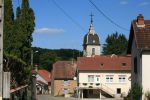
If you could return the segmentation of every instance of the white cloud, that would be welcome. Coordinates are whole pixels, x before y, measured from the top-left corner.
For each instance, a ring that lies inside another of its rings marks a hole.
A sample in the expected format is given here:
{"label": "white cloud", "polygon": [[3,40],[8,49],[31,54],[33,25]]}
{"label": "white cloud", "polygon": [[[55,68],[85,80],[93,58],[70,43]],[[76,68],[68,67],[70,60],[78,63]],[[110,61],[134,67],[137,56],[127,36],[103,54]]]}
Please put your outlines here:
{"label": "white cloud", "polygon": [[38,33],[63,33],[64,31],[64,29],[60,28],[41,28],[37,29],[33,32]]}
{"label": "white cloud", "polygon": [[149,4],[148,2],[143,2],[138,5],[140,6],[145,6]]}
{"label": "white cloud", "polygon": [[125,5],[129,3],[126,1],[121,1],[120,4]]}

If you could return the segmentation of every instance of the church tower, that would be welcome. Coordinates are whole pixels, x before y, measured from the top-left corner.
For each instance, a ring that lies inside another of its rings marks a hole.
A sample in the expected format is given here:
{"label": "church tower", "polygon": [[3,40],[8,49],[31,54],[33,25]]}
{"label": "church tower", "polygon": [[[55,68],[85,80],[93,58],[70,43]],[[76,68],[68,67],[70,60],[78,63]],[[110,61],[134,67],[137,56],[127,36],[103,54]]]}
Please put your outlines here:
{"label": "church tower", "polygon": [[94,29],[93,22],[93,16],[91,13],[90,17],[91,15],[91,21],[89,31],[84,37],[83,44],[83,56],[89,57],[97,55],[100,55],[100,46],[99,37],[96,33]]}

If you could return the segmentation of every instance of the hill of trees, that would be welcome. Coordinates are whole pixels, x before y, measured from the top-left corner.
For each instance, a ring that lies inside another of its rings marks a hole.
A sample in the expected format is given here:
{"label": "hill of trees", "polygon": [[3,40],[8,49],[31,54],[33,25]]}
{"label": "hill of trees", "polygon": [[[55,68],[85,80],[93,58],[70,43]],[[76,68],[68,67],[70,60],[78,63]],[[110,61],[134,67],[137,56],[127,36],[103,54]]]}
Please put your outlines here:
{"label": "hill of trees", "polygon": [[38,65],[38,68],[41,69],[45,69],[49,71],[51,71],[53,63],[57,62],[55,61],[64,60],[71,60],[69,61],[74,60],[78,59],[76,58],[78,57],[83,55],[84,54],[80,51],[75,49],[45,49],[37,47],[34,47],[32,48],[34,53],[33,60],[34,65]]}

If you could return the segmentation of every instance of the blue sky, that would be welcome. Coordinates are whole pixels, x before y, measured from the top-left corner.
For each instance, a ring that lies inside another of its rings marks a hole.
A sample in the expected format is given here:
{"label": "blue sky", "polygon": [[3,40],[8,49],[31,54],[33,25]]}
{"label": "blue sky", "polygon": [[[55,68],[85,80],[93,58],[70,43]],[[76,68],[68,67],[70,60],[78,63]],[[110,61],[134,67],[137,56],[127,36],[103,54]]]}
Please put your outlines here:
{"label": "blue sky", "polygon": [[[90,0],[55,0],[55,1],[75,22],[79,24],[79,25],[76,24],[72,21],[54,4],[53,0],[30,0],[30,7],[34,10],[35,14],[36,20],[35,19],[36,25],[35,30],[33,34],[33,41],[32,46],[34,47],[38,47],[51,49],[68,48],[77,49],[82,50],[83,38],[84,36],[88,31],[90,23],[90,17],[91,11],[94,15],[94,24],[95,30],[99,36],[100,38],[100,43],[104,45],[107,35],[117,31],[124,34],[128,39],[129,33],[130,32],[119,28],[106,19],[89,1]],[[125,28],[129,30],[130,26],[131,20],[136,19],[137,15],[139,14],[143,14],[145,19],[150,19],[150,1],[148,0],[92,0],[92,2],[110,18],[116,23]],[[15,8],[20,5],[19,4],[18,0],[13,0],[14,9]]]}

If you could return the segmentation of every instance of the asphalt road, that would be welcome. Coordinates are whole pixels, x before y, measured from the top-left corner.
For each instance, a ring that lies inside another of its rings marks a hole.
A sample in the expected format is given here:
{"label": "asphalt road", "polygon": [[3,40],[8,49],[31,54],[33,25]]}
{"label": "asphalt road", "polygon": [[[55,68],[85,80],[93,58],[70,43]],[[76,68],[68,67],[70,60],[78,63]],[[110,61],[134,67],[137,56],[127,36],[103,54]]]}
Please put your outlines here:
{"label": "asphalt road", "polygon": [[[80,99],[75,98],[69,98],[59,97],[55,97],[48,95],[39,95],[37,96],[38,100],[79,100]],[[122,99],[118,99],[114,98],[116,99],[83,99],[84,100],[124,100]],[[83,100],[81,98],[80,100]]]}
{"label": "asphalt road", "polygon": [[55,97],[48,95],[39,95],[37,96],[38,100],[77,100],[77,98],[69,98],[59,97]]}

